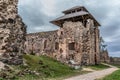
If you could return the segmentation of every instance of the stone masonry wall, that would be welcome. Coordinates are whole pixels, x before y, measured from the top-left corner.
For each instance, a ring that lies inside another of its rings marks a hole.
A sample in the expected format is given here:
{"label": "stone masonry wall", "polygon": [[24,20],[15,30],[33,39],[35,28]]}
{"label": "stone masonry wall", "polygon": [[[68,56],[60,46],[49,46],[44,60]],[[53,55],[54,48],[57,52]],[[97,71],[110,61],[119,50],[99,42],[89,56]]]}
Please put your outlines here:
{"label": "stone masonry wall", "polygon": [[109,63],[114,64],[120,65],[120,57],[110,57],[110,59]]}
{"label": "stone masonry wall", "polygon": [[[66,59],[70,60],[74,60],[76,62],[80,64],[92,64],[99,63],[96,61],[100,61],[98,59],[99,56],[95,50],[98,50],[96,49],[100,47],[96,47],[96,44],[99,45],[97,42],[95,30],[98,27],[94,27],[94,25],[93,20],[88,19],[86,25],[87,26],[83,26],[83,23],[79,22],[65,22],[63,25],[62,31],[63,29],[63,35],[61,35],[62,37],[62,43],[60,43],[66,45],[66,47],[65,49],[62,45],[61,49],[63,50],[63,53],[62,53]],[[71,45],[75,47],[73,50],[69,49],[69,44],[70,44],[72,43],[75,45]],[[99,40],[99,37],[98,38]]]}
{"label": "stone masonry wall", "polygon": [[0,45],[1,43],[0,48],[0,61],[5,62],[3,63],[14,64],[21,64],[22,62],[22,55],[24,52],[24,46],[26,31],[26,27],[24,23],[23,24],[22,20],[18,14],[18,7],[17,9],[18,0],[0,0]]}
{"label": "stone masonry wall", "polygon": [[100,58],[101,62],[104,62],[109,63],[110,61],[109,55],[107,50],[105,50],[101,51],[100,55],[101,53]]}
{"label": "stone masonry wall", "polygon": [[64,22],[64,23],[59,30],[51,32],[47,32],[33,33],[27,35],[27,40],[25,44],[26,48],[26,53],[35,53],[37,55],[41,55],[43,54],[48,55],[55,58],[56,59],[62,62],[69,63],[70,61],[74,61],[76,64],[87,65],[91,65],[99,63],[99,31],[98,27],[94,27],[94,23],[93,20],[89,19],[88,18],[86,25],[87,26],[83,26],[83,23],[79,21],[77,22],[68,21]]}
{"label": "stone masonry wall", "polygon": [[55,49],[54,50],[55,42],[56,38],[57,40],[57,31],[51,31],[49,32],[44,32],[36,33],[32,33],[28,34],[26,39],[25,46],[26,47],[25,52],[28,54],[34,54],[35,53],[37,55],[42,55],[46,53],[46,54],[51,55],[49,54],[54,53]]}

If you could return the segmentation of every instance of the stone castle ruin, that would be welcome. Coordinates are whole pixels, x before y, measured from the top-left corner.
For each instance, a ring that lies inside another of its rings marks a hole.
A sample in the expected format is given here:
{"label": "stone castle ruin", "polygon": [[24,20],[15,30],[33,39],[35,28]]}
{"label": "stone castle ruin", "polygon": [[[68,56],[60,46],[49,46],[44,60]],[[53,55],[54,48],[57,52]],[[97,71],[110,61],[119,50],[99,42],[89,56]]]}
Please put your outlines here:
{"label": "stone castle ruin", "polygon": [[108,63],[110,63],[110,58],[108,52],[108,50],[104,50],[100,52],[100,58],[101,62]]}
{"label": "stone castle ruin", "polygon": [[55,31],[44,32],[32,33],[26,35],[26,26],[22,21],[22,20],[18,14],[18,7],[17,9],[18,0],[0,0],[0,44],[0,68],[2,67],[1,64],[7,63],[8,64],[16,65],[21,64],[23,63],[22,54],[24,53],[38,55],[46,55],[54,58],[62,62],[70,64],[73,63],[71,64],[90,65],[99,64],[100,60],[100,41],[99,27],[100,25],[94,17],[89,13],[85,7],[81,6],[77,6],[62,12],[65,14],[65,15],[58,18],[50,22],[60,27],[61,28]]}
{"label": "stone castle ruin", "polygon": [[56,25],[60,27],[61,28],[55,31],[45,32],[31,33],[26,36],[27,41],[25,43],[25,48],[26,46],[25,52],[28,53],[38,55],[47,55],[52,57],[62,62],[68,63],[73,62],[76,64],[87,65],[91,65],[98,64],[100,61],[100,37],[99,28],[100,24],[97,21],[88,11],[85,7],[81,6],[77,6],[62,12],[65,14],[65,15],[58,18],[52,21],[51,22],[51,23]]}
{"label": "stone castle ruin", "polygon": [[17,9],[18,0],[0,0],[0,61],[4,63],[11,64],[21,64],[22,62],[22,55],[24,52],[24,46],[26,31],[26,26],[22,21],[22,20],[18,14],[18,7]]}

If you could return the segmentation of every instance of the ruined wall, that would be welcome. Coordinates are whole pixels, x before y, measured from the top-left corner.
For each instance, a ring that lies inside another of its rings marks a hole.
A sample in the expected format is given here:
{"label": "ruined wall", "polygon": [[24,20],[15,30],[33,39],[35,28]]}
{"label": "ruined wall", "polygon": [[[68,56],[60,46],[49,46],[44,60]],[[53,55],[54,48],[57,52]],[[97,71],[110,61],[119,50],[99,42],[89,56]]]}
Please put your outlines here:
{"label": "ruined wall", "polygon": [[24,23],[23,24],[22,20],[18,14],[18,7],[17,9],[18,0],[0,0],[0,45],[1,43],[0,48],[0,61],[5,62],[3,63],[14,64],[21,64],[22,62],[22,55],[24,52],[24,45],[23,45],[25,41],[26,27]]}
{"label": "ruined wall", "polygon": [[82,35],[84,27],[81,22],[74,22],[68,21],[70,22],[66,22],[62,25],[64,26],[60,29],[61,34],[60,37],[61,42],[58,43],[61,44],[60,50],[64,51],[60,53],[62,54],[62,60],[65,59],[67,59],[69,62],[69,60],[73,60],[77,63],[81,63],[82,51],[83,47],[82,40]]}
{"label": "ruined wall", "polygon": [[46,54],[44,53],[51,55],[49,54],[54,53],[55,49],[54,47],[55,45],[55,39],[57,39],[57,31],[49,31],[51,32],[46,32],[32,33],[28,34],[26,37],[25,48],[26,46],[25,52],[28,54],[34,54],[35,53],[37,55],[41,55]]}
{"label": "ruined wall", "polygon": [[103,50],[105,51],[101,51],[100,54],[100,58],[101,62],[104,62],[109,63],[110,61],[109,55],[107,50]]}
{"label": "ruined wall", "polygon": [[115,64],[120,65],[120,57],[110,57],[110,62],[111,64]]}
{"label": "ruined wall", "polygon": [[[84,24],[78,21],[79,22],[74,22],[68,21],[70,22],[66,22],[63,24],[63,28],[60,28],[64,31],[61,33],[64,33],[60,36],[64,36],[61,38],[63,39],[61,44],[64,44],[64,47],[66,44],[66,48],[65,49],[62,45],[61,49],[64,51],[62,53],[66,59],[67,58],[69,60],[73,60],[79,64],[86,65],[91,64],[95,64],[99,62],[99,49],[97,48],[100,48],[95,46],[97,45],[99,46],[98,42],[96,41],[100,39],[99,38],[97,34],[96,33],[96,28],[97,28],[99,27],[94,27],[94,23],[93,20],[89,19],[88,18],[86,25],[87,26],[82,25]],[[73,46],[74,49],[69,49],[70,44],[71,46]],[[72,43],[73,45],[71,45]]]}
{"label": "ruined wall", "polygon": [[51,56],[62,62],[68,63],[72,60],[73,61],[77,64],[85,65],[94,64],[98,63],[99,61],[99,48],[98,50],[99,42],[98,44],[99,36],[99,31],[98,27],[94,27],[94,23],[93,20],[89,19],[88,19],[86,23],[86,26],[84,26],[82,22],[79,21],[77,22],[68,21],[64,22],[64,23],[59,30],[51,32],[50,32],[32,33],[27,35],[27,40],[25,44],[26,48],[26,53],[34,53],[38,55],[42,55],[43,54]]}
{"label": "ruined wall", "polygon": [[94,21],[89,19],[87,21],[86,27],[88,31],[87,30],[86,38],[88,38],[88,44],[87,42],[88,48],[87,53],[89,53],[89,59],[90,57],[89,63],[92,64],[98,64],[100,61],[100,53],[99,40],[100,36],[99,35],[99,30],[98,26],[94,26]]}

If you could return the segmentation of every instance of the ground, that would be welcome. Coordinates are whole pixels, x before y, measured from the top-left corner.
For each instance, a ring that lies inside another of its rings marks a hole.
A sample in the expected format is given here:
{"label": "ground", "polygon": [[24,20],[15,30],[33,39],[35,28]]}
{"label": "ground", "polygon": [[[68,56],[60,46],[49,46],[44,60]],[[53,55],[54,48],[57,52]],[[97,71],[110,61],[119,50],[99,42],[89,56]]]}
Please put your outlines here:
{"label": "ground", "polygon": [[0,80],[9,80],[7,79],[12,80],[48,80],[52,79],[50,80],[56,79],[54,80],[58,79],[57,80],[59,79],[60,80],[67,77],[83,74],[90,72],[88,71],[81,71],[81,69],[77,70],[74,69],[70,67],[65,64],[61,63],[58,61],[53,59],[46,56],[38,56],[28,55],[24,55],[24,65],[16,66],[10,66],[10,70],[9,67],[7,71],[4,71],[0,72],[0,76],[4,78],[0,78]]}
{"label": "ground", "polygon": [[[118,70],[118,68],[110,65],[111,68],[106,69],[102,70],[96,71],[89,73],[77,76],[66,79],[64,80],[93,80],[104,77],[105,76],[112,73],[113,72],[117,70]],[[108,80],[110,79],[106,79],[104,80]],[[112,79],[110,80],[114,80],[116,79]],[[118,79],[117,78],[117,80],[118,80]]]}
{"label": "ground", "polygon": [[119,68],[118,69],[118,70],[109,75],[108,75],[105,77],[97,80],[120,80],[120,63],[119,65],[117,64],[111,64],[113,65]]}
{"label": "ground", "polygon": [[4,78],[0,78],[0,80],[9,80],[7,79],[12,80],[62,80],[68,78],[72,76],[82,75],[83,74],[90,73],[90,72],[98,70],[98,71],[103,69],[110,68],[107,66],[102,64],[94,66],[90,66],[84,67],[86,66],[81,67],[83,68],[82,70],[80,69],[76,70],[72,68],[65,64],[61,63],[58,61],[53,59],[46,56],[41,56],[27,55],[22,56],[24,57],[24,65],[16,66],[10,66],[10,70],[9,67],[7,71],[4,71],[0,72],[0,76]]}

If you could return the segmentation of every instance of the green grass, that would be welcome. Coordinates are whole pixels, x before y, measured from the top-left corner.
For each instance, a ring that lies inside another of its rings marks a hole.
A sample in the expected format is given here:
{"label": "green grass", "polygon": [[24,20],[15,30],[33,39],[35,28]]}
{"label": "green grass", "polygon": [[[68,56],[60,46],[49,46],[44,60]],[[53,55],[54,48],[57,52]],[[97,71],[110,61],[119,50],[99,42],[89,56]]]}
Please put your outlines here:
{"label": "green grass", "polygon": [[115,66],[119,68],[120,68],[120,64],[109,64]]}
{"label": "green grass", "polygon": [[[27,65],[13,66],[12,65],[13,71],[8,73],[8,74],[11,78],[11,80],[61,80],[68,77],[82,74],[88,73],[88,71],[81,71],[81,69],[79,70],[75,70],[67,65],[59,62],[59,61],[53,59],[46,56],[38,56],[28,55],[24,55],[24,60]],[[18,74],[20,74],[24,72],[26,70],[35,71],[40,74],[36,75],[32,73],[23,74],[22,76],[18,76]],[[0,80],[2,80],[1,77]]]}
{"label": "green grass", "polygon": [[[67,65],[59,62],[59,61],[56,60],[48,57],[46,56],[39,56],[41,57],[37,56],[29,55],[25,55],[24,58],[25,59],[27,64],[29,64],[31,70],[35,70],[39,72],[40,72],[44,79],[45,78],[58,78],[56,79],[61,78],[63,78],[68,76],[72,76],[73,75],[86,73],[88,71],[75,70]],[[39,63],[40,60],[42,63],[41,65],[37,63]]]}
{"label": "green grass", "polygon": [[97,79],[100,80],[120,80],[120,69],[107,76],[101,79]]}
{"label": "green grass", "polygon": [[[69,73],[73,72],[73,69],[64,64],[62,64],[59,62],[51,58],[44,56],[40,56],[39,58],[39,56],[25,55],[24,57],[26,61],[26,62],[30,67],[31,70],[35,70],[42,73],[45,77],[55,77],[68,74]],[[43,62],[41,63],[43,64],[39,64],[39,61]]]}
{"label": "green grass", "polygon": [[95,65],[87,66],[87,67],[92,69],[95,70],[100,70],[104,69],[109,68],[109,66],[102,64],[97,64],[99,65]]}

